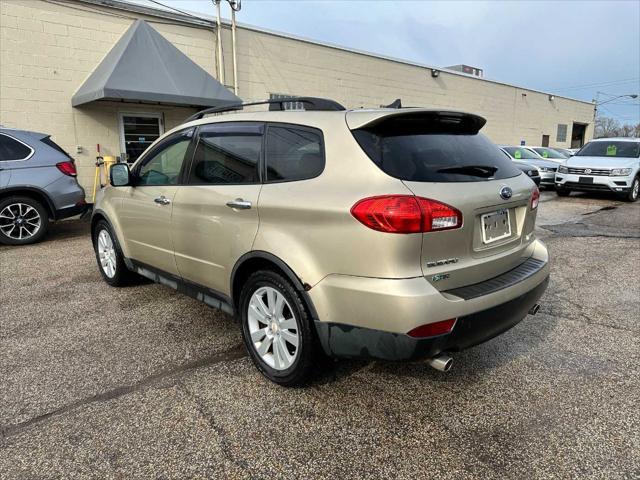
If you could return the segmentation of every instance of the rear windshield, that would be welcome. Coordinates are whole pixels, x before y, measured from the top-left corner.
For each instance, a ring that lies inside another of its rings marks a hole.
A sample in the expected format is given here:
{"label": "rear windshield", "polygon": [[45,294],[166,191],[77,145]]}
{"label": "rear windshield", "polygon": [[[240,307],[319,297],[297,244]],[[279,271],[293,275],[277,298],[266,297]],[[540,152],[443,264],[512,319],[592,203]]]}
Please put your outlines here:
{"label": "rear windshield", "polygon": [[599,141],[586,144],[575,156],[603,156],[631,158],[638,158],[640,155],[640,142],[608,141]]}
{"label": "rear windshield", "polygon": [[414,130],[405,134],[394,129],[375,128],[377,130],[361,129],[352,132],[361,147],[376,165],[389,175],[402,180],[421,182],[471,182],[514,177],[521,174],[520,170],[510,161],[498,147],[481,134],[453,133],[421,133]]}

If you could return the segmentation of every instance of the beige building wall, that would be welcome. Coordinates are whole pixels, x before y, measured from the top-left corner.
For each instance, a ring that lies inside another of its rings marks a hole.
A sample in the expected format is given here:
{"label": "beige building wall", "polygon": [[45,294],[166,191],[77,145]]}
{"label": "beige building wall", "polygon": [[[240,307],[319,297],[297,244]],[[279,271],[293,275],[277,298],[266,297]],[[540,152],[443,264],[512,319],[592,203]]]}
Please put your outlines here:
{"label": "beige building wall", "polygon": [[[404,106],[422,106],[470,111],[484,116],[488,121],[484,131],[495,143],[518,144],[524,139],[528,145],[540,145],[543,135],[550,135],[550,146],[570,147],[572,122],[589,124],[586,134],[587,139],[593,138],[593,104],[557,97],[550,101],[548,94],[442,71],[436,79],[431,76],[431,69],[405,63],[243,28],[238,31],[239,81],[240,93],[243,98],[264,98],[273,93],[330,97],[350,108],[370,107],[389,104],[400,97]],[[559,123],[568,125],[567,141],[556,142],[557,127]]]}
{"label": "beige building wall", "polygon": [[[93,181],[96,145],[100,143],[102,155],[119,155],[121,151],[118,118],[122,112],[161,112],[165,131],[177,125],[195,111],[188,108],[113,102],[96,102],[77,108],[71,107],[71,97],[137,17],[146,20],[179,49],[216,78],[216,37],[213,29],[185,24],[171,20],[77,2],[72,3],[46,2],[39,0],[1,0],[0,5],[0,125],[46,132],[76,159],[81,183],[90,196]],[[268,98],[271,93],[330,97],[351,108],[378,106],[402,97],[403,106],[423,106],[471,111],[489,119],[484,131],[496,143],[518,144],[522,140],[531,145],[541,144],[542,135],[549,135],[551,146],[570,146],[572,123],[577,122],[587,124],[586,140],[593,136],[593,108],[592,104],[556,97],[551,102],[547,94],[445,72],[433,79],[428,68],[242,27],[237,32],[239,96],[246,100]],[[224,26],[223,37],[225,85],[233,85],[230,27]],[[567,142],[555,142],[558,123],[568,125]],[[82,153],[76,153],[76,146],[82,147]]]}

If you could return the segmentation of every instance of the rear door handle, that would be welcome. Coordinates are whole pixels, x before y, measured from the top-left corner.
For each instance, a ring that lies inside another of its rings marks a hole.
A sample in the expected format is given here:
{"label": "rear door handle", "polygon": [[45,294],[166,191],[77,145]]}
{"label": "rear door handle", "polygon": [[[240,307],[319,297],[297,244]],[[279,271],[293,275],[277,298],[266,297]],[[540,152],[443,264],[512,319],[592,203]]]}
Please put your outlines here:
{"label": "rear door handle", "polygon": [[154,199],[154,202],[161,205],[167,205],[171,203],[171,201],[163,195],[161,195],[161,196]]}
{"label": "rear door handle", "polygon": [[231,208],[236,209],[244,210],[245,209],[249,209],[252,207],[252,203],[250,201],[246,201],[241,198],[237,198],[237,199],[227,202],[226,205]]}

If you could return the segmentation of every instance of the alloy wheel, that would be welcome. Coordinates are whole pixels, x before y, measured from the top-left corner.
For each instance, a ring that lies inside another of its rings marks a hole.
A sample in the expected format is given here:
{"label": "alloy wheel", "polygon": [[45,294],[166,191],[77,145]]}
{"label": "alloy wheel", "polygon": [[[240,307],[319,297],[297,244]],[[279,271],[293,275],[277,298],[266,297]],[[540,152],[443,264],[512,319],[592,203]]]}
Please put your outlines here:
{"label": "alloy wheel", "polygon": [[116,271],[116,254],[113,242],[109,233],[104,229],[99,232],[97,242],[98,254],[101,267],[106,276],[112,279],[115,275]]}
{"label": "alloy wheel", "polygon": [[637,200],[640,189],[640,180],[639,180],[636,178],[632,185],[632,199]]}
{"label": "alloy wheel", "polygon": [[297,356],[300,342],[298,324],[292,309],[282,293],[271,287],[261,287],[254,292],[250,300],[248,308],[248,327],[254,349],[265,363],[275,370],[285,370],[293,364]]}
{"label": "alloy wheel", "polygon": [[26,240],[32,238],[40,229],[42,225],[42,218],[35,208],[25,203],[15,203],[5,206],[0,213],[0,231],[6,236],[15,240]]}

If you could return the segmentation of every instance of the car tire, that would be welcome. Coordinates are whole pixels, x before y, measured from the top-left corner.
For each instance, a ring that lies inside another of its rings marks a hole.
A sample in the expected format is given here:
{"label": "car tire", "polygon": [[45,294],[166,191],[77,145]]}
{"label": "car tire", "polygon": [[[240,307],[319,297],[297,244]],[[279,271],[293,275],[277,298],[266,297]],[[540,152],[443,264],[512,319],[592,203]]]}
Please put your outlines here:
{"label": "car tire", "polygon": [[239,313],[243,339],[250,356],[258,370],[268,379],[280,385],[289,387],[302,385],[310,380],[317,355],[317,345],[313,323],[303,298],[290,281],[282,275],[272,270],[261,270],[252,274],[245,283],[240,294]]}
{"label": "car tire", "polygon": [[640,195],[640,175],[636,176],[631,185],[629,192],[625,195],[624,199],[629,202],[636,202]]}
{"label": "car tire", "polygon": [[41,240],[47,233],[49,226],[49,213],[45,207],[38,201],[30,197],[20,196],[12,196],[0,200],[0,243],[7,245],[24,245],[36,243]]}
{"label": "car tire", "polygon": [[563,197],[567,197],[571,194],[571,190],[559,187],[556,187],[556,191],[557,195]]}
{"label": "car tire", "polygon": [[96,258],[100,272],[105,282],[114,287],[120,287],[129,285],[139,278],[138,275],[128,269],[116,237],[107,221],[103,220],[99,220],[94,227],[92,234],[93,245]]}

